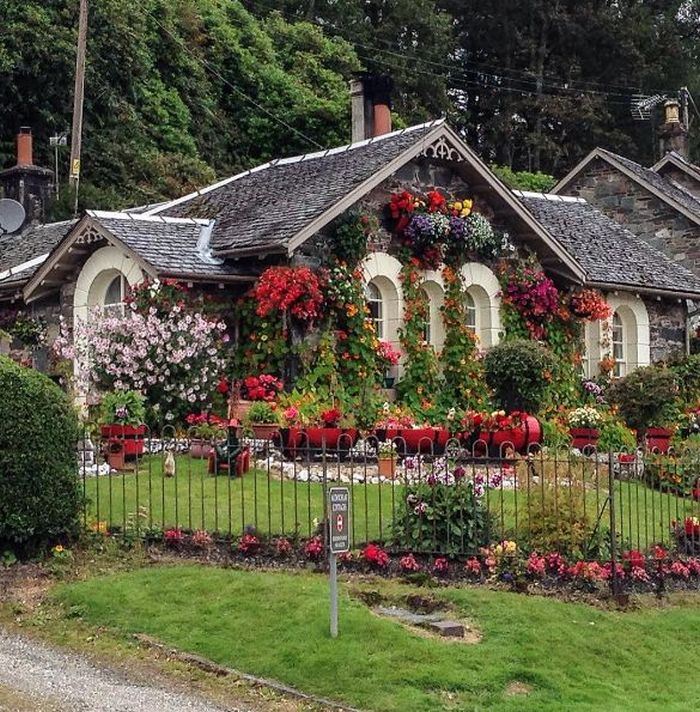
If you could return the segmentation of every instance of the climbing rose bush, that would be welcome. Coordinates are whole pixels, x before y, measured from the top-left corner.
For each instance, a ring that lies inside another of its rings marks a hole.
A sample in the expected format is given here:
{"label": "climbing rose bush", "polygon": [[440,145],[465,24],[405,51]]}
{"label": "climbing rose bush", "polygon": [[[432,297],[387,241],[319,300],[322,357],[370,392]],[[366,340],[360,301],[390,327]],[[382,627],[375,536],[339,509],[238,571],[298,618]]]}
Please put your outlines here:
{"label": "climbing rose bush", "polygon": [[216,385],[225,365],[221,347],[228,339],[224,322],[211,319],[198,312],[191,313],[178,304],[159,312],[154,306],[142,314],[133,305],[124,316],[106,315],[98,308],[91,313],[87,321],[77,320],[71,335],[64,320],[61,325],[61,333],[54,346],[59,355],[75,361],[77,386],[82,393],[135,390],[142,393],[150,405],[163,412],[166,420],[172,419],[174,409],[207,401]]}

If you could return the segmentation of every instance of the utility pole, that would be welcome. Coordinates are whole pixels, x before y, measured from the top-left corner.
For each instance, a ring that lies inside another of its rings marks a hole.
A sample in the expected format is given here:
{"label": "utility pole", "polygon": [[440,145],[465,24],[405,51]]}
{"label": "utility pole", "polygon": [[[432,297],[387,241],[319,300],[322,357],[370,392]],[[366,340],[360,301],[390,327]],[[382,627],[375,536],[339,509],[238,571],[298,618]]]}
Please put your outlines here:
{"label": "utility pole", "polygon": [[78,197],[80,177],[80,172],[83,113],[86,48],[88,21],[88,0],[80,0],[80,9],[75,78],[74,101],[71,143],[71,150],[69,184],[73,188],[75,200],[74,205],[74,214],[77,215],[78,207]]}

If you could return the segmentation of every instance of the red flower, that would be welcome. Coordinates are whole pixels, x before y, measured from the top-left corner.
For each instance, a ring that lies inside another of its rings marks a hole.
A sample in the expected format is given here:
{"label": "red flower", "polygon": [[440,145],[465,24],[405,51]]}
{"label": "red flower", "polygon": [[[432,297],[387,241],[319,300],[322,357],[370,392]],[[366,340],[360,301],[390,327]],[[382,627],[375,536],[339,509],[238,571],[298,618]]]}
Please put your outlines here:
{"label": "red flower", "polygon": [[217,385],[216,390],[220,393],[224,395],[228,393],[230,389],[230,385],[229,381],[226,377],[222,377],[219,381]]}
{"label": "red flower", "polygon": [[246,556],[256,553],[260,547],[260,541],[254,534],[245,534],[238,540],[238,551]]}
{"label": "red flower", "polygon": [[637,550],[631,550],[623,554],[623,560],[627,562],[632,568],[644,568],[646,564],[646,559],[645,555],[641,552]]}
{"label": "red flower", "polygon": [[323,543],[320,537],[316,536],[318,537],[314,537],[307,542],[304,548],[305,555],[311,560],[315,561],[319,559],[323,552]]}
{"label": "red flower", "polygon": [[420,570],[420,565],[415,558],[413,554],[409,554],[402,557],[399,562],[399,566],[403,572],[408,573],[416,572]]}
{"label": "red flower", "polygon": [[320,417],[324,427],[330,428],[334,428],[338,426],[338,423],[342,416],[342,412],[337,408],[331,408],[321,413]]}
{"label": "red flower", "polygon": [[449,568],[449,563],[446,557],[439,557],[435,559],[432,568],[433,572],[437,575],[447,575]]}
{"label": "red flower", "polygon": [[446,202],[446,198],[438,191],[434,190],[427,193],[428,203],[428,212],[442,212],[445,210]]}
{"label": "red flower", "polygon": [[361,556],[370,566],[382,569],[387,567],[390,561],[389,556],[385,550],[375,544],[368,544],[361,553]]}

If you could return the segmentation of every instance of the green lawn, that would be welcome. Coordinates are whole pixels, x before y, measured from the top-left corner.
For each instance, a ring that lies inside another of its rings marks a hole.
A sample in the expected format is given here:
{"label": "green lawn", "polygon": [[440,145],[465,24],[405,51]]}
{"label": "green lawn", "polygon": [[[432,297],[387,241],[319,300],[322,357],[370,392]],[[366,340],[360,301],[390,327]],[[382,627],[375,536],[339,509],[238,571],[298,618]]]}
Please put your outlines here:
{"label": "green lawn", "polygon": [[[648,608],[625,613],[607,612],[584,605],[475,588],[436,589],[429,592],[454,604],[456,614],[470,619],[484,636],[476,645],[450,644],[416,635],[390,620],[380,619],[348,594],[350,583],[341,585],[340,638],[331,640],[328,633],[327,579],[319,575],[248,572],[189,565],[143,569],[59,587],[56,597],[90,624],[106,626],[125,634],[140,632],[154,636],[166,643],[250,673],[274,678],[309,692],[337,699],[366,710],[428,712],[435,710],[686,710],[695,709],[700,695],[700,679],[692,667],[700,632],[700,601],[689,596],[685,607]],[[362,584],[397,596],[411,591],[397,582],[375,581]],[[531,686],[529,695],[508,696],[504,693],[512,681]]]}
{"label": "green lawn", "polygon": [[[177,475],[173,478],[163,478],[161,458],[153,456],[143,459],[136,473],[116,474],[99,478],[87,478],[85,482],[89,517],[122,527],[140,511],[139,526],[199,528],[237,535],[249,524],[262,533],[309,536],[315,529],[315,521],[324,518],[323,488],[321,484],[277,479],[263,471],[252,471],[242,478],[212,477],[206,474],[206,462],[185,456],[177,458]],[[670,543],[670,521],[689,515],[700,516],[700,503],[655,490],[637,482],[616,482],[617,530],[628,545],[643,548],[657,542]],[[352,522],[354,544],[388,537],[394,517],[402,514],[404,502],[402,485],[352,484],[351,492],[354,515]],[[517,495],[510,489],[489,490],[487,497],[488,507],[495,517],[494,539],[512,536],[516,527],[527,528],[529,522],[539,514],[535,504],[527,508],[535,488],[530,493],[524,488]],[[596,487],[589,481],[586,497],[587,514],[592,521],[602,511],[602,526],[609,527],[609,510],[606,506],[607,478],[601,478]],[[569,490],[560,485],[557,497],[567,498]]]}

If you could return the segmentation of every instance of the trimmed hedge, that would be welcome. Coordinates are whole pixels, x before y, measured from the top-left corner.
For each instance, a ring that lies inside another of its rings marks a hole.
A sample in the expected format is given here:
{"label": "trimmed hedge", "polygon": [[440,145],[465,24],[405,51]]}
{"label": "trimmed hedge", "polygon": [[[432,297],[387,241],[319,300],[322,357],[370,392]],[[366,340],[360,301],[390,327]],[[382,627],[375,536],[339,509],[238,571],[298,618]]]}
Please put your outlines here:
{"label": "trimmed hedge", "polygon": [[524,411],[530,413],[537,413],[541,406],[549,388],[554,361],[551,352],[537,342],[527,339],[514,339],[501,342],[489,351],[484,361],[486,382],[493,391],[498,405],[506,411]]}
{"label": "trimmed hedge", "polygon": [[81,500],[76,460],[76,444],[79,433],[77,415],[66,394],[48,378],[35,370],[23,367],[5,357],[0,357],[0,550],[9,549],[20,555],[30,554],[52,543],[76,535],[78,531]]}

